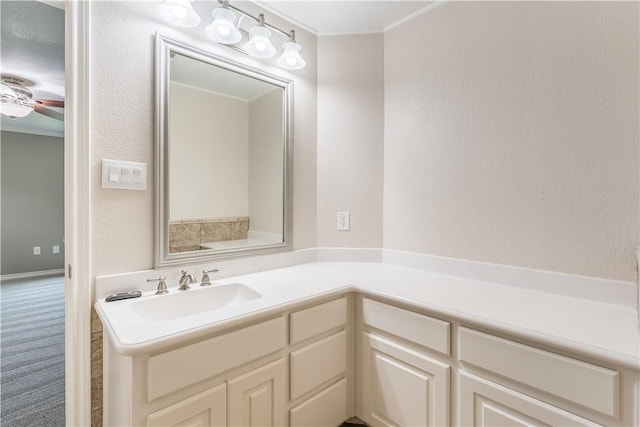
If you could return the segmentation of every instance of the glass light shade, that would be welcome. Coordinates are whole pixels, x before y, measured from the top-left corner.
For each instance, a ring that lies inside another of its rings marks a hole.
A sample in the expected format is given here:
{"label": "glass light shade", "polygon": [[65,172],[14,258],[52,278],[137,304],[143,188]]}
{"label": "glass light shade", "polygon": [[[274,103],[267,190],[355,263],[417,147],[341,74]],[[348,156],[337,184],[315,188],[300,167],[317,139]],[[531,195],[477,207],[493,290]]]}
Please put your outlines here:
{"label": "glass light shade", "polygon": [[200,22],[200,17],[191,5],[191,0],[168,0],[160,5],[158,9],[161,16],[164,20],[172,24],[183,27],[192,27],[197,26]]}
{"label": "glass light shade", "polygon": [[268,29],[262,26],[255,26],[250,31],[250,40],[244,45],[244,49],[252,56],[262,58],[269,58],[275,55],[276,49],[270,41],[271,33]]}
{"label": "glass light shade", "polygon": [[4,96],[16,98],[17,96],[16,92],[10,87],[6,84],[2,83],[0,83],[0,87],[1,95]]}
{"label": "glass light shade", "polygon": [[282,55],[278,58],[277,63],[281,68],[289,70],[297,70],[305,67],[306,63],[299,53],[301,49],[300,45],[294,42],[287,42],[282,45],[284,51]]}
{"label": "glass light shade", "polygon": [[239,42],[243,38],[240,32],[236,27],[234,23],[235,19],[235,14],[228,9],[224,8],[217,8],[212,11],[212,16],[214,17],[214,21],[210,25],[206,27],[205,32],[210,38],[219,43],[226,44],[234,44]]}
{"label": "glass light shade", "polygon": [[0,103],[0,113],[12,117],[24,117],[31,113],[34,109],[33,105],[26,104],[17,100],[7,99],[3,99]]}

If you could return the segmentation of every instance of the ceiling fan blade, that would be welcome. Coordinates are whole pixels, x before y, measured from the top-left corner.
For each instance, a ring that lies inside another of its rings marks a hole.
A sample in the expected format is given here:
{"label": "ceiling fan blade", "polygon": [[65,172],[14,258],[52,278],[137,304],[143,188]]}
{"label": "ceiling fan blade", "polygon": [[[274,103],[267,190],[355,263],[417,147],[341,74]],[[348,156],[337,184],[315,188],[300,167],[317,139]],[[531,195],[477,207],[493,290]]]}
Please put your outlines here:
{"label": "ceiling fan blade", "polygon": [[39,113],[54,119],[62,121],[64,120],[64,115],[61,113],[54,111],[39,104],[34,105],[34,110]]}
{"label": "ceiling fan blade", "polygon": [[34,100],[39,104],[40,104],[44,106],[53,107],[64,108],[64,101],[57,100],[39,99]]}

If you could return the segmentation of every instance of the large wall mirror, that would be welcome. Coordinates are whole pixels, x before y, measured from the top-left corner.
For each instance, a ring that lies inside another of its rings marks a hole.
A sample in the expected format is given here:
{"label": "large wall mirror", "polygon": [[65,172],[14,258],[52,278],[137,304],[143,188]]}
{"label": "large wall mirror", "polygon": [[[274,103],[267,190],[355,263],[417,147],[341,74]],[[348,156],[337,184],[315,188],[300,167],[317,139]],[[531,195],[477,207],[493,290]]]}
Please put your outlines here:
{"label": "large wall mirror", "polygon": [[245,256],[291,249],[291,140],[292,82],[234,62],[160,35],[156,33],[156,217],[155,260],[156,267],[188,262],[200,262],[223,258]]}

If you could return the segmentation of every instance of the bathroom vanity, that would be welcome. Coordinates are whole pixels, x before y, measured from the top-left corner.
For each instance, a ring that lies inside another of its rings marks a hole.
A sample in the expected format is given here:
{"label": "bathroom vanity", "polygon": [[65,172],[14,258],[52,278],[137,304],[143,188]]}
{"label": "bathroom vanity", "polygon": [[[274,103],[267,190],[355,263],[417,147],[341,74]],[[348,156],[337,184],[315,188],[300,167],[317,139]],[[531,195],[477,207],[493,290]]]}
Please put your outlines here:
{"label": "bathroom vanity", "polygon": [[[349,417],[347,381],[349,359],[347,350],[351,331],[348,306],[352,297],[345,296],[294,311],[288,311],[201,339],[188,341],[184,344],[133,356],[119,354],[105,342],[105,372],[120,372],[113,376],[107,374],[105,380],[105,409],[105,425],[148,425],[152,426],[181,425],[249,426],[288,425],[290,416],[293,424],[338,425]],[[115,400],[116,407],[110,405]]]}
{"label": "bathroom vanity", "polygon": [[[239,283],[255,291],[261,297],[229,303],[212,311],[180,311],[180,316],[170,318],[168,307],[183,295],[173,287],[167,296],[146,292],[142,298],[111,303],[99,300],[95,307],[104,325],[104,425],[222,425],[245,426],[288,425],[294,426],[337,425],[354,415],[372,425],[637,425],[639,388],[637,311],[632,308],[443,275],[384,263],[308,263],[306,264],[219,280],[213,287],[194,287],[185,292],[204,300],[217,287]],[[141,315],[134,305],[153,300],[162,301],[160,313]]]}

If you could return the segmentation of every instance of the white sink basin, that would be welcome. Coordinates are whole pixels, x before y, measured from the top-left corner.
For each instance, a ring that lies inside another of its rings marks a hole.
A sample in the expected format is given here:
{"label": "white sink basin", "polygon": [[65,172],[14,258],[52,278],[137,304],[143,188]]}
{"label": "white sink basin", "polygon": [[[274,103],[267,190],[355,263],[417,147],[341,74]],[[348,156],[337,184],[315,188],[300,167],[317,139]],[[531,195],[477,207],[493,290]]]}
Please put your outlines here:
{"label": "white sink basin", "polygon": [[209,287],[199,289],[194,287],[190,290],[184,291],[173,291],[166,295],[159,295],[138,300],[131,304],[132,310],[140,316],[151,321],[165,321],[226,308],[259,298],[262,296],[252,289],[242,284],[235,283],[224,285],[213,285]]}

